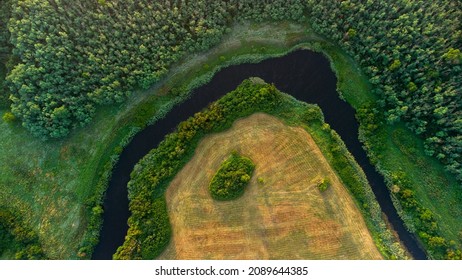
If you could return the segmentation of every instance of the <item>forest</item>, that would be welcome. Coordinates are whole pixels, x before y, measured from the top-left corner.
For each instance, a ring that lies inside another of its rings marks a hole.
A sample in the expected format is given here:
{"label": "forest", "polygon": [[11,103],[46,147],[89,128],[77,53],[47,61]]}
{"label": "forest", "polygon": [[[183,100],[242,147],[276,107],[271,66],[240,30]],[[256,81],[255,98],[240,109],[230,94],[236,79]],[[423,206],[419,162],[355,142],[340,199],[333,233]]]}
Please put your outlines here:
{"label": "forest", "polygon": [[[65,136],[73,129],[89,123],[99,105],[121,102],[136,89],[147,88],[156,82],[168,72],[169,66],[178,61],[186,54],[205,50],[218,43],[233,22],[245,20],[307,20],[316,31],[337,43],[357,60],[369,77],[389,122],[405,121],[413,131],[426,139],[426,153],[439,159],[462,181],[462,139],[461,92],[462,59],[461,2],[448,0],[428,1],[358,1],[313,0],[231,1],[122,1],[90,0],[78,1],[2,0],[0,41],[2,46],[0,54],[4,61],[9,48],[8,40],[14,47],[7,82],[8,89],[1,96],[2,101],[9,98],[12,113],[6,119],[19,118],[24,126],[36,136],[57,138]],[[11,12],[7,9],[12,3],[11,18],[8,25],[10,35],[5,27]]]}
{"label": "forest", "polygon": [[308,0],[308,17],[315,30],[336,42],[359,62],[373,85],[375,93],[379,96],[382,109],[386,112],[387,120],[391,123],[401,120],[405,121],[411,129],[425,139],[427,154],[434,156],[446,164],[447,168],[462,180],[462,30],[462,2],[449,0],[427,1],[362,1]]}
{"label": "forest", "polygon": [[19,57],[20,61],[11,71],[7,79],[10,92],[11,110],[14,115],[20,118],[24,126],[36,136],[56,138],[66,136],[72,129],[89,123],[97,109],[97,105],[121,102],[136,88],[148,88],[167,72],[170,65],[180,59],[184,54],[207,49],[219,42],[226,29],[236,17],[258,19],[268,18],[275,19],[298,19],[302,18],[301,0],[283,1],[272,1],[271,5],[265,5],[265,1],[133,1],[103,1],[17,0],[12,9],[11,19],[8,26],[11,34],[10,42],[14,45],[13,55]]}
{"label": "forest", "polygon": [[11,46],[9,42],[10,35],[7,28],[7,24],[10,17],[11,7],[11,0],[0,0],[0,107],[8,106],[8,97],[6,93],[7,92],[5,83],[4,83],[7,72],[7,64],[8,64],[11,52]]}

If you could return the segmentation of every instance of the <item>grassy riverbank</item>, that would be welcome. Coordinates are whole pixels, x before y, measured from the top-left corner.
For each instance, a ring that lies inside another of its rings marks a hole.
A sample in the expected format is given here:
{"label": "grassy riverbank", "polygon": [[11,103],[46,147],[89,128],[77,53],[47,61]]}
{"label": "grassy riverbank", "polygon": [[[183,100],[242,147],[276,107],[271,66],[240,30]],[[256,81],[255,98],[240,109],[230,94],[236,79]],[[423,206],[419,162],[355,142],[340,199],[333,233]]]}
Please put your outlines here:
{"label": "grassy riverbank", "polygon": [[[269,57],[282,55],[298,44],[324,52],[330,57],[339,79],[338,86],[344,98],[356,109],[375,101],[366,78],[361,73],[355,63],[339,49],[332,46],[304,26],[286,23],[236,25],[218,46],[207,52],[186,57],[174,66],[163,80],[149,90],[133,94],[126,104],[100,108],[92,124],[77,130],[64,140],[44,142],[34,138],[16,123],[8,124],[0,120],[0,171],[0,204],[22,216],[26,224],[36,230],[45,252],[51,258],[88,258],[94,244],[97,240],[101,212],[99,207],[112,166],[123,146],[135,132],[154,119],[162,116],[171,105],[183,98],[189,89],[207,81],[221,67],[246,61],[256,61]],[[405,156],[394,142],[384,141],[390,152],[380,151],[382,168],[392,173],[401,169],[412,175],[411,180],[422,203],[430,204],[441,226],[441,231],[448,240],[454,239],[462,228],[462,221],[456,218],[462,207],[462,203],[447,203],[447,197],[454,199],[453,193],[459,186],[443,169],[439,163],[425,156],[421,147],[413,148],[412,143],[421,141],[401,125],[391,126],[382,124],[387,134],[382,134],[385,140],[398,127],[408,141],[399,141],[409,144],[416,155],[431,166],[430,172],[421,173],[421,166],[411,159],[405,160]],[[436,178],[446,178],[444,194],[431,200],[423,199],[429,195],[427,190],[441,190],[441,184]],[[0,109],[0,116],[5,113],[5,109]]]}

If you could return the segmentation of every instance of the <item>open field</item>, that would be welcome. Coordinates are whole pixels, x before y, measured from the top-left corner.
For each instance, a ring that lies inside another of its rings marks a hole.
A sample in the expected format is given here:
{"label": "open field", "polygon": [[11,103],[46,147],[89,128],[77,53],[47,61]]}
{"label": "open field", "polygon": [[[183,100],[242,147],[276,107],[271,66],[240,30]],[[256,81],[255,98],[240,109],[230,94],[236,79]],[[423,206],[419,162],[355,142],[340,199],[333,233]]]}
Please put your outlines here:
{"label": "open field", "polygon": [[[353,200],[334,172],[309,134],[301,127],[289,127],[274,117],[259,113],[236,122],[232,128],[222,133],[209,135],[200,142],[191,161],[179,172],[168,188],[166,195],[173,235],[170,245],[159,258],[164,259],[380,259],[381,257]],[[233,150],[252,159],[256,166],[253,177],[243,196],[236,200],[225,202],[219,202],[211,199],[207,186],[222,162]],[[332,185],[322,194],[317,187],[320,180],[328,177]]]}

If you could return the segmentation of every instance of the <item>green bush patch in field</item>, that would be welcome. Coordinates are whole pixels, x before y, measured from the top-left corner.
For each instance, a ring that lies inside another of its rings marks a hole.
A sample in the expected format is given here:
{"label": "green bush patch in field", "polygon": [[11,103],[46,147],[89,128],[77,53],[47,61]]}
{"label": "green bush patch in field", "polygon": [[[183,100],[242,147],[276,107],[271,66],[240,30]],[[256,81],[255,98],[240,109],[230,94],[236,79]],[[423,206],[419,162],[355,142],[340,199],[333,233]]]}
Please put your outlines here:
{"label": "green bush patch in field", "polygon": [[244,192],[250,180],[255,167],[254,163],[248,158],[241,156],[234,151],[231,156],[223,162],[211,181],[209,188],[211,196],[217,200],[231,200],[240,197]]}
{"label": "green bush patch in field", "polygon": [[28,228],[26,228],[20,220],[12,213],[6,209],[0,208],[0,256],[6,255],[14,255],[14,258],[20,260],[20,259],[33,260],[46,258],[41,247],[37,234]]}
{"label": "green bush patch in field", "polygon": [[327,178],[325,178],[321,180],[320,181],[318,185],[318,190],[319,188],[320,192],[324,192],[325,191],[329,188],[330,184],[330,180]]}

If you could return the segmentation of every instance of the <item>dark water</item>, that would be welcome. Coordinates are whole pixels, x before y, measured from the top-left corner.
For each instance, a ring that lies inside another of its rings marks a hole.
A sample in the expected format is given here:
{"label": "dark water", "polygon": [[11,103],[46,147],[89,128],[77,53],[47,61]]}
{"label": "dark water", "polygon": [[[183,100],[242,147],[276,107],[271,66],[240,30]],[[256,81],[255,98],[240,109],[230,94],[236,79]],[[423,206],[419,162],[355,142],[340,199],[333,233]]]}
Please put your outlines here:
{"label": "dark water", "polygon": [[165,135],[173,131],[178,124],[237,87],[243,80],[253,76],[260,77],[269,83],[274,83],[278,89],[289,94],[304,102],[318,104],[324,113],[325,120],[341,137],[350,151],[364,171],[383,211],[387,216],[393,227],[398,232],[399,237],[415,259],[425,259],[426,255],[419,246],[414,236],[407,232],[393,205],[383,178],[370,163],[358,139],[358,124],[354,116],[354,110],[350,105],[340,99],[336,90],[336,75],[332,72],[328,60],[321,54],[305,50],[299,50],[280,58],[269,59],[257,64],[243,64],[227,68],[217,73],[209,83],[195,90],[190,99],[175,107],[164,118],[137,134],[127,147],[123,150],[118,163],[113,172],[104,203],[104,220],[99,243],[96,247],[92,259],[111,259],[118,247],[122,245],[128,228],[127,221],[129,215],[127,193],[127,184],[130,178],[130,174],[135,164],[152,149],[156,148]]}

